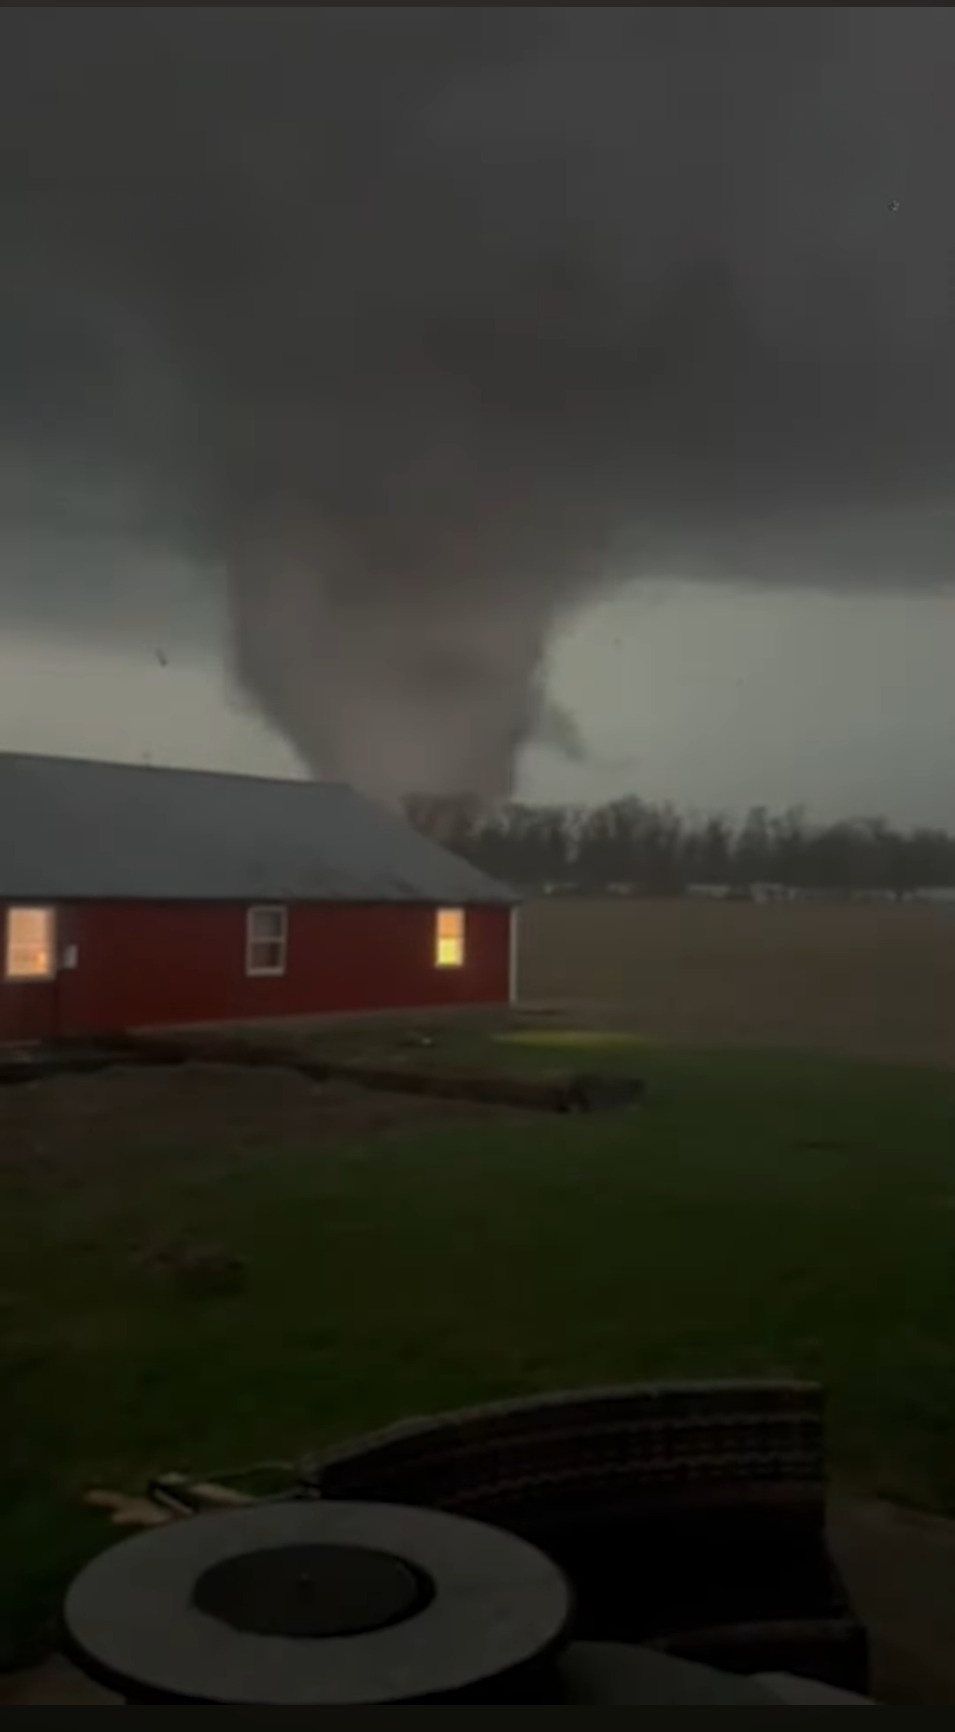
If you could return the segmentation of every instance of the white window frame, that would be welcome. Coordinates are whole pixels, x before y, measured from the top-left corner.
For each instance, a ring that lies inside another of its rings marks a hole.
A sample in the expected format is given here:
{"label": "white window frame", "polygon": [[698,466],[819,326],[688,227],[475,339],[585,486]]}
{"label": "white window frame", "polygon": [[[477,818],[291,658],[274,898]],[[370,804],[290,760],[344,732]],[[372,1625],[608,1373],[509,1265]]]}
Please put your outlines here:
{"label": "white window frame", "polygon": [[[24,984],[50,982],[56,978],[58,970],[58,932],[57,911],[54,905],[34,903],[10,904],[5,911],[3,926],[3,979],[13,984]],[[49,968],[41,973],[25,973],[11,972],[10,967],[11,939],[11,922],[16,915],[26,913],[43,915],[48,923]]]}
{"label": "white window frame", "polygon": [[[246,909],[246,934],[245,971],[247,976],[277,978],[286,975],[288,956],[288,908],[282,904],[255,904]],[[256,947],[267,943],[280,945],[280,961],[275,965],[263,966],[254,962],[253,958]],[[256,931],[256,920],[264,914],[272,917],[279,916],[278,929],[265,935]]]}
{"label": "white window frame", "polygon": [[[459,969],[465,967],[467,960],[468,932],[467,909],[460,907],[441,907],[435,911],[433,927],[433,958],[434,966],[439,969]],[[455,915],[460,922],[460,930],[455,941],[460,943],[460,953],[451,960],[444,960],[441,956],[441,926],[442,916]]]}
{"label": "white window frame", "polygon": [[508,986],[509,1002],[512,1006],[518,1004],[519,992],[519,908],[515,904],[509,911],[508,948]]}

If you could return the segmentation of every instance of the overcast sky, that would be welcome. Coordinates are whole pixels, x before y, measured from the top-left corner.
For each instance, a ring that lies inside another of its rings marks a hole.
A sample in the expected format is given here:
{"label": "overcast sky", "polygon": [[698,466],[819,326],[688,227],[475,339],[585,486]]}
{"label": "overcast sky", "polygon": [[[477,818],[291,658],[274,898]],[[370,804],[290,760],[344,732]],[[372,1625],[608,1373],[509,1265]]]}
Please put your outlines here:
{"label": "overcast sky", "polygon": [[883,812],[902,820],[955,823],[955,589],[955,206],[955,16],[946,9],[475,9],[4,8],[0,46],[0,747],[347,776],[386,797],[411,787],[579,800],[633,791],[703,809],[803,803],[820,816]]}
{"label": "overcast sky", "polygon": [[[866,598],[795,590],[737,591],[719,584],[639,584],[588,610],[554,639],[549,688],[578,718],[590,755],[578,764],[535,745],[522,753],[517,790],[526,799],[587,802],[633,791],[703,810],[803,803],[820,818],[886,813],[901,822],[955,825],[955,678],[955,597],[880,593]],[[103,641],[21,624],[0,645],[0,742],[2,748],[136,759],[282,775],[304,773],[294,749],[237,692],[222,653],[225,623],[211,582],[202,625],[192,613],[186,642],[160,618],[135,642]]]}

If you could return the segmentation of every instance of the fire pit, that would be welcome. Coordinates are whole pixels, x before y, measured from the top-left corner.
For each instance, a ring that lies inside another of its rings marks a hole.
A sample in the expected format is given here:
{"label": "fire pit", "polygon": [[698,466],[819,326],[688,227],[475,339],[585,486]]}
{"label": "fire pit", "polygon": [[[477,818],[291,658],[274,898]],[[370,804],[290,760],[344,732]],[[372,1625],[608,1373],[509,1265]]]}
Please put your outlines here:
{"label": "fire pit", "polygon": [[77,1577],[66,1599],[65,1622],[70,1653],[84,1670],[132,1703],[160,1705],[380,1705],[442,1701],[516,1700],[533,1688],[568,1639],[572,1597],[562,1573],[542,1553],[515,1536],[473,1521],[429,1510],[392,1505],[318,1501],[271,1503],[172,1523],[122,1543],[98,1557]]}

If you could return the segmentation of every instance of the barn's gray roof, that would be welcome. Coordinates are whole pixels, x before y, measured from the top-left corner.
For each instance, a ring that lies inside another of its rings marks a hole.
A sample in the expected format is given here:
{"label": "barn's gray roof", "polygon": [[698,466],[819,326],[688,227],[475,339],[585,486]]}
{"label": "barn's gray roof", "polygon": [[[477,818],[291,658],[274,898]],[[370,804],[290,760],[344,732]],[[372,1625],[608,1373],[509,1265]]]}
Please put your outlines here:
{"label": "barn's gray roof", "polygon": [[34,756],[0,754],[0,898],[65,900],[84,899],[340,901],[345,902],[423,902],[454,905],[512,902],[513,893],[342,784],[283,780]]}

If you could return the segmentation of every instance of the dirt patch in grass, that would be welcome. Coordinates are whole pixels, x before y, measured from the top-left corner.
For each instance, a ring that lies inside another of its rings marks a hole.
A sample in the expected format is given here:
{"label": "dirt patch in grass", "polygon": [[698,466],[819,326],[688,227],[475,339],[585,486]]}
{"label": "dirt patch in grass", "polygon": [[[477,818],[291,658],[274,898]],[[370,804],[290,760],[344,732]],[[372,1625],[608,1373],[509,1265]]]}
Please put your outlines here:
{"label": "dirt patch in grass", "polygon": [[235,1162],[296,1145],[330,1149],[422,1125],[472,1121],[498,1111],[475,1104],[378,1094],[337,1083],[317,1084],[285,1070],[190,1064],[169,1069],[148,1067],[109,1070],[86,1076],[63,1075],[0,1091],[0,1173],[36,1183],[87,1187],[108,1175],[115,1166],[162,1157],[165,1172],[175,1165],[195,1161],[197,1149],[227,1149]]}

